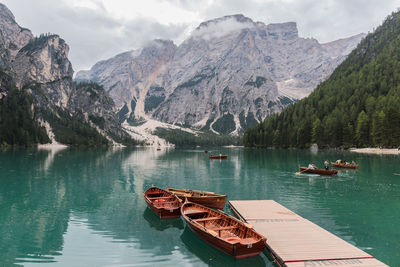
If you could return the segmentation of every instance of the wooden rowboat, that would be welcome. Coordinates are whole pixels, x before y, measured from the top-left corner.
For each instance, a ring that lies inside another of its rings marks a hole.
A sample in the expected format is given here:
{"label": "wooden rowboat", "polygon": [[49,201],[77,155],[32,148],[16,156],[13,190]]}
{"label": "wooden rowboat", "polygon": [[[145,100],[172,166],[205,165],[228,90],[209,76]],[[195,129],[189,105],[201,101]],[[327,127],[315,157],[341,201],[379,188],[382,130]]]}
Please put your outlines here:
{"label": "wooden rowboat", "polygon": [[218,154],[220,155],[211,155],[210,154],[209,159],[227,159],[228,157],[228,155],[224,155]]}
{"label": "wooden rowboat", "polygon": [[150,209],[157,215],[161,218],[177,218],[181,216],[180,209],[182,205],[182,201],[178,197],[171,193],[159,188],[152,186],[144,192],[144,197],[147,204]]}
{"label": "wooden rowboat", "polygon": [[346,168],[358,169],[359,167],[359,165],[350,164],[346,164],[340,163],[331,162],[331,166],[335,167]]}
{"label": "wooden rowboat", "polygon": [[196,203],[212,208],[218,209],[222,209],[224,208],[227,196],[225,195],[216,194],[212,192],[199,191],[195,190],[179,189],[169,188],[165,190],[172,193],[173,193],[181,199],[185,200],[186,197],[188,201]]}
{"label": "wooden rowboat", "polygon": [[195,203],[187,202],[182,205],[181,211],[182,215],[190,229],[202,239],[214,247],[229,255],[239,259],[255,256],[261,253],[264,249],[266,245],[266,238],[259,234],[248,225],[232,217],[225,214]]}
{"label": "wooden rowboat", "polygon": [[301,166],[303,167],[300,167],[300,172],[303,173],[311,173],[323,175],[335,175],[339,172],[337,170],[333,170],[317,169],[312,169],[305,167]]}

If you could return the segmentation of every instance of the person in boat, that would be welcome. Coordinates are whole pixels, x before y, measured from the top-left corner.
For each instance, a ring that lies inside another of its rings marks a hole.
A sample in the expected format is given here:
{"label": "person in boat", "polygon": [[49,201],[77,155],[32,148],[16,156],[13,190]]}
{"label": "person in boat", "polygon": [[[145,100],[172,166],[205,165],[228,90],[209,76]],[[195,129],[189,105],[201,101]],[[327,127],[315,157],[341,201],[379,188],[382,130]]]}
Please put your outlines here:
{"label": "person in boat", "polygon": [[324,163],[325,167],[325,170],[329,170],[329,162],[327,159]]}
{"label": "person in boat", "polygon": [[341,164],[342,162],[342,160],[338,159],[337,161],[336,159],[336,164]]}
{"label": "person in boat", "polygon": [[351,164],[354,165],[356,165],[356,162],[353,160]]}
{"label": "person in boat", "polygon": [[310,163],[308,166],[308,169],[315,170],[313,169],[317,169],[316,168],[315,164]]}

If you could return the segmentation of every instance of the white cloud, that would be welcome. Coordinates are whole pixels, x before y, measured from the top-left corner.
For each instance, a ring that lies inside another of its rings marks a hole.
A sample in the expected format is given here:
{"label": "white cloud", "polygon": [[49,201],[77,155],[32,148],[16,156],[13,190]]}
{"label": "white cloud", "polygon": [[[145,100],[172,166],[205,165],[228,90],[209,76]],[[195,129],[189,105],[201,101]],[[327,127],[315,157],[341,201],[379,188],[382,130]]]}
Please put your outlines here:
{"label": "white cloud", "polygon": [[[122,52],[139,48],[148,41],[158,38],[171,39],[177,44],[184,40],[202,21],[233,14],[243,14],[256,21],[261,21],[266,24],[293,21],[297,22],[300,37],[313,37],[323,43],[363,32],[371,31],[382,23],[384,18],[399,7],[399,0],[385,0],[383,5],[381,0],[250,0],[101,0],[0,0],[11,9],[20,25],[32,30],[35,35],[46,32],[58,33],[70,46],[70,57],[75,70],[86,69],[98,61],[115,55]],[[203,37],[207,38],[234,30],[239,26],[233,22],[214,26],[203,32]]]}
{"label": "white cloud", "polygon": [[86,8],[95,10],[102,9],[104,10],[104,8],[101,4],[100,2],[91,0],[70,0],[69,3],[72,7],[77,8]]}
{"label": "white cloud", "polygon": [[218,38],[229,34],[236,31],[246,28],[250,28],[255,27],[250,23],[246,23],[238,22],[235,18],[231,17],[230,17],[223,20],[214,22],[209,22],[207,26],[204,26],[196,30],[192,33],[192,36],[202,38],[206,40],[209,40],[213,38]]}
{"label": "white cloud", "polygon": [[167,1],[153,0],[138,1],[124,0],[95,0],[101,2],[104,6],[107,12],[108,12],[114,17],[128,21],[134,18],[140,17],[150,19],[166,25],[192,22],[194,20],[199,19],[197,12],[188,10],[182,7],[173,4]]}

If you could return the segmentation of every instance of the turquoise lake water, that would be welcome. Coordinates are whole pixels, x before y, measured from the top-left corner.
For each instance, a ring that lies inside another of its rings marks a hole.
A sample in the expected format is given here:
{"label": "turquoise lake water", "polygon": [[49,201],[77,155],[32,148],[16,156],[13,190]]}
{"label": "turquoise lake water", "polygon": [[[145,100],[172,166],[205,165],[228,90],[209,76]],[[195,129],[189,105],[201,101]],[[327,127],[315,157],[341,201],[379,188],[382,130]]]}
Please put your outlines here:
{"label": "turquoise lake water", "polygon": [[[160,187],[192,188],[226,194],[230,200],[258,199],[272,199],[370,254],[390,266],[400,266],[400,157],[356,154],[348,152],[322,151],[314,154],[307,150],[269,150],[234,148],[215,149],[214,153],[228,153],[229,159],[221,161],[210,161],[203,150],[185,150],[125,149],[96,150],[69,149],[61,150],[9,150],[0,152],[0,266],[18,265],[31,266],[152,266],[156,264],[167,266],[275,266],[265,254],[253,258],[236,261],[202,241],[188,229],[182,219],[161,220],[148,209],[143,198],[143,192],[153,184]],[[333,161],[339,158],[357,161],[361,166],[358,171],[353,170],[341,171],[337,177],[326,177],[306,174],[296,175],[299,166],[313,162],[322,167],[324,159]]]}

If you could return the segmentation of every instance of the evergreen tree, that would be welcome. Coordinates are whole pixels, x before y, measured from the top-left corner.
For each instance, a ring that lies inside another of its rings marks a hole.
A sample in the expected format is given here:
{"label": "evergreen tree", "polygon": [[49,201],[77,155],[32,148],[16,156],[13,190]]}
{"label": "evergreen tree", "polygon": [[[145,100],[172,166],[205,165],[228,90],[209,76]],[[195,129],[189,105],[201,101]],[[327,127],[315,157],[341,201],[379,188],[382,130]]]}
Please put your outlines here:
{"label": "evergreen tree", "polygon": [[358,146],[364,146],[369,144],[369,119],[367,115],[364,111],[361,111],[358,117],[357,121],[356,134],[356,138]]}
{"label": "evergreen tree", "polygon": [[385,131],[386,125],[385,126],[386,116],[383,110],[379,110],[381,111],[376,111],[373,118],[372,129],[371,135],[373,139],[373,144],[376,146],[382,146],[386,145],[385,138]]}

